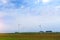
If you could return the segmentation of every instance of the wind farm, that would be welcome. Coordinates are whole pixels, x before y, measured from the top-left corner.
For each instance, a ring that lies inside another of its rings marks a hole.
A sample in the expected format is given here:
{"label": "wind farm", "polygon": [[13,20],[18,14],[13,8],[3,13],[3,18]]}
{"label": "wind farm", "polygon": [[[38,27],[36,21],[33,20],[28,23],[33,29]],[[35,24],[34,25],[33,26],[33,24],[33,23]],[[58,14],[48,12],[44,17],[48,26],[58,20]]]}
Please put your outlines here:
{"label": "wind farm", "polygon": [[60,40],[60,0],[0,0],[0,40]]}
{"label": "wind farm", "polygon": [[18,31],[13,33],[0,33],[0,40],[60,40],[60,32],[56,32],[48,31],[48,30],[44,32],[44,31],[41,30],[44,29],[40,26],[42,25],[39,25],[40,29],[41,29],[39,32],[19,32],[20,24],[18,24]]}

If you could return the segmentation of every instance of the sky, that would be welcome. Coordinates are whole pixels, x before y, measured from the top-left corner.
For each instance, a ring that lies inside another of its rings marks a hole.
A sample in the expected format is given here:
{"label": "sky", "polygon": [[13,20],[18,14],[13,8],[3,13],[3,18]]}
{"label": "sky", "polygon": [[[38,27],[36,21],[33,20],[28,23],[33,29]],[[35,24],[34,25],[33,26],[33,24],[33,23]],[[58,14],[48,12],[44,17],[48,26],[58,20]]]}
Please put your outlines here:
{"label": "sky", "polygon": [[60,0],[0,0],[0,33],[11,32],[34,32],[45,31],[49,30],[48,31],[52,30],[54,32],[60,32]]}

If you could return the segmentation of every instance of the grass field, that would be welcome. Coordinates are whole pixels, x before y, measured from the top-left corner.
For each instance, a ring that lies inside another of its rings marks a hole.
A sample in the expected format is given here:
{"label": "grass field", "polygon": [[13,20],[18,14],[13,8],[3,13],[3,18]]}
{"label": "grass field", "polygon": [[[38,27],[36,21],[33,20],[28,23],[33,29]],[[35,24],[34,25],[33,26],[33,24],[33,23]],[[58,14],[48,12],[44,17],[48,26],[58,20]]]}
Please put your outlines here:
{"label": "grass field", "polygon": [[15,33],[16,34],[12,33],[7,33],[3,34],[4,33],[0,34],[0,40],[60,40],[60,33],[17,33],[19,34]]}

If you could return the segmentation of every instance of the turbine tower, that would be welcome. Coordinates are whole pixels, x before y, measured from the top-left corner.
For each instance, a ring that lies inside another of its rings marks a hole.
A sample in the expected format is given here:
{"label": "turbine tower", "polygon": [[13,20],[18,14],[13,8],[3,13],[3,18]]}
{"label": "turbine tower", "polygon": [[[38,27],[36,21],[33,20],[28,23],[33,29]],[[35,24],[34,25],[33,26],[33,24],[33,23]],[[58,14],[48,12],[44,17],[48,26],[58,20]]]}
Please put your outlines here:
{"label": "turbine tower", "polygon": [[43,32],[42,27],[43,26],[39,25],[40,29],[40,32]]}
{"label": "turbine tower", "polygon": [[42,31],[42,28],[40,24],[39,26]]}
{"label": "turbine tower", "polygon": [[18,29],[17,29],[19,33],[20,25],[19,23],[18,25]]}

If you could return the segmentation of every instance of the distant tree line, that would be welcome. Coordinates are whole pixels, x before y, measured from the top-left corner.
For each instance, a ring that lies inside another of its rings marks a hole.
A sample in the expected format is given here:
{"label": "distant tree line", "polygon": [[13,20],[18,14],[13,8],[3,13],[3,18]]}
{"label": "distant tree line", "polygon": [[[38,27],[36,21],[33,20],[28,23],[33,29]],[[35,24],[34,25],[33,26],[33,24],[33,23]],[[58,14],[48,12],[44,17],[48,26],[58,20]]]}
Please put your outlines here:
{"label": "distant tree line", "polygon": [[[54,32],[52,31],[45,31],[46,32]],[[40,32],[44,32],[44,31],[40,31]]]}

